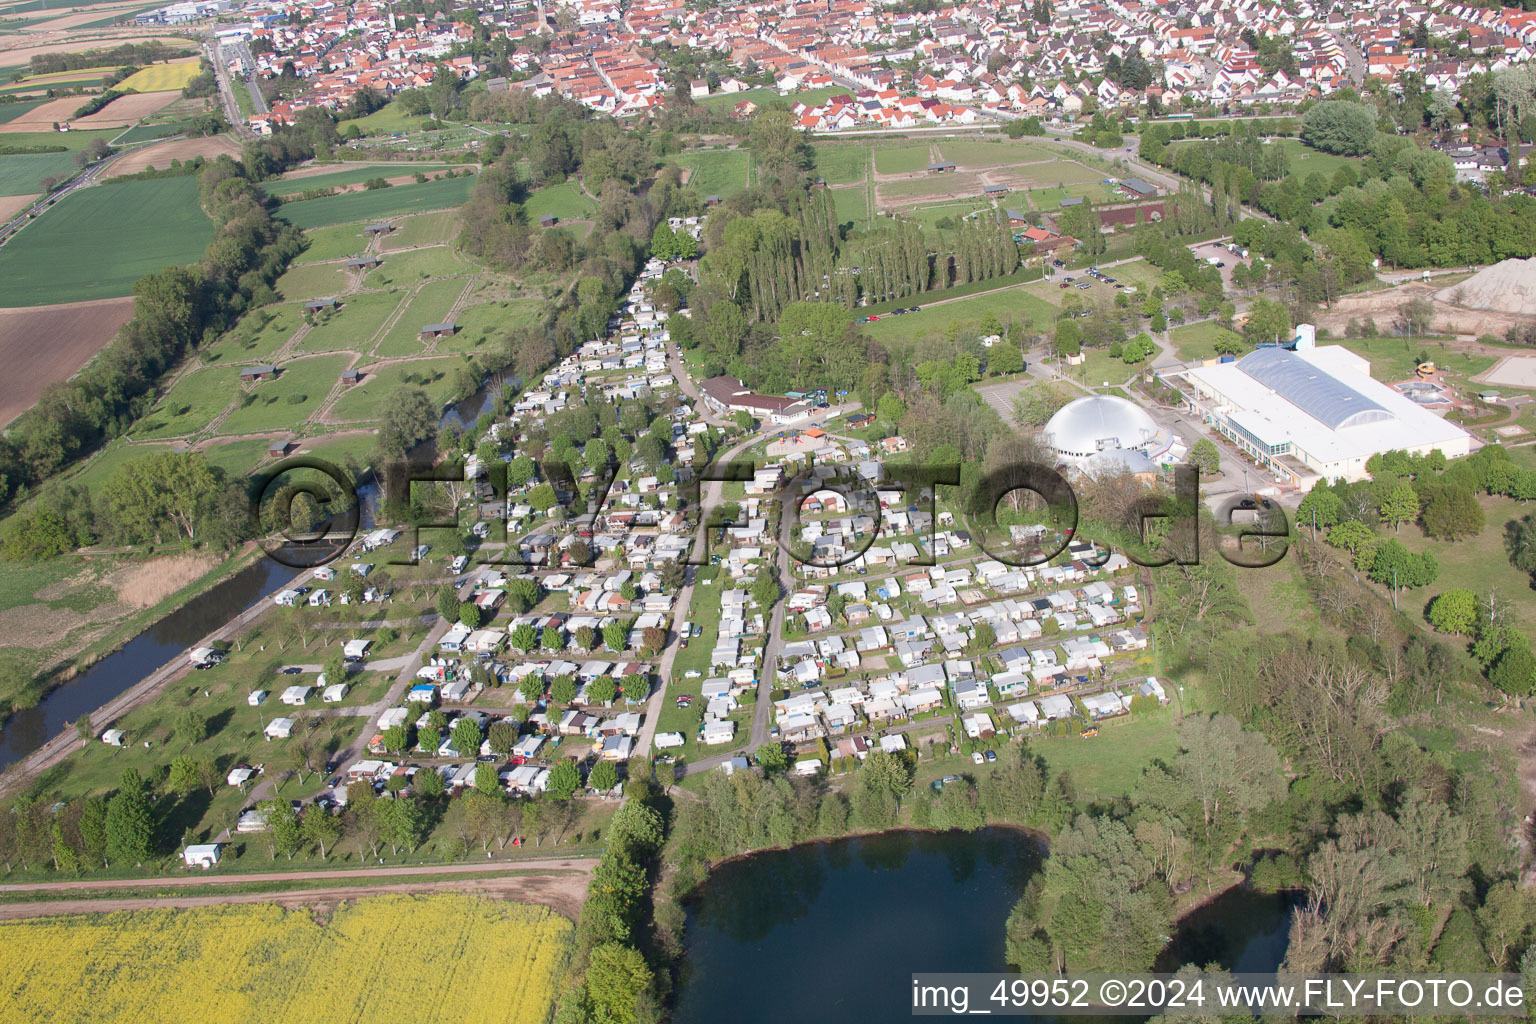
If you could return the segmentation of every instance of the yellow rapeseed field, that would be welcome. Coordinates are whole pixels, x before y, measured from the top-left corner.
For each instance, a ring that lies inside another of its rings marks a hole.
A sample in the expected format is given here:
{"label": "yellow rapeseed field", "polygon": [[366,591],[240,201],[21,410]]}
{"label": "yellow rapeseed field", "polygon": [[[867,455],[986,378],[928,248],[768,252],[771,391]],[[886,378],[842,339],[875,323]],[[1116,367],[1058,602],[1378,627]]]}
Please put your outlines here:
{"label": "yellow rapeseed field", "polygon": [[131,88],[141,93],[163,91],[180,90],[200,72],[200,62],[196,58],[167,64],[151,65],[133,74],[116,87],[120,89]]}
{"label": "yellow rapeseed field", "polygon": [[547,1019],[554,996],[554,979],[567,953],[572,925],[549,909],[465,895],[367,897],[337,909],[329,923],[318,924],[307,910],[287,910],[268,904],[123,912],[0,923],[0,1022],[111,1022],[115,1024],[376,1024],[510,1022],[529,1024]]}

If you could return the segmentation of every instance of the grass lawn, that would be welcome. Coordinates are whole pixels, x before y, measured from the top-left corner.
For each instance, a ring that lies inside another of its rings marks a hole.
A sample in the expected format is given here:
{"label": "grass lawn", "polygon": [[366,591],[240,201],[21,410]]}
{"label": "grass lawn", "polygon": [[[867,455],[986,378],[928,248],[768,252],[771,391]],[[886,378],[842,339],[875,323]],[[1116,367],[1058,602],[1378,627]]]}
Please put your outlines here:
{"label": "grass lawn", "polygon": [[[0,146],[15,147],[47,147],[62,146],[71,151],[85,149],[95,138],[107,142],[121,133],[121,128],[93,130],[72,130],[68,132],[41,131],[27,132],[7,132],[0,136]],[[5,110],[12,105],[0,105],[0,110]],[[18,110],[12,117],[20,115]],[[18,108],[26,105],[17,103]]]}
{"label": "grass lawn", "polygon": [[1234,333],[1223,328],[1214,321],[1206,321],[1201,323],[1175,328],[1169,333],[1177,357],[1185,362],[1218,357],[1214,344],[1220,338]]}
{"label": "grass lawn", "polygon": [[1288,155],[1290,174],[1304,177],[1316,170],[1331,178],[1340,166],[1349,166],[1358,171],[1362,162],[1360,158],[1330,154],[1311,148],[1299,139],[1278,139],[1268,144],[1282,146]]}
{"label": "grass lawn", "polygon": [[814,174],[823,178],[829,184],[846,184],[862,182],[867,179],[870,165],[870,149],[868,144],[821,144],[814,147]]}
{"label": "grass lawn", "polygon": [[1030,748],[1045,758],[1052,773],[1067,772],[1078,790],[1103,798],[1130,794],[1145,767],[1155,760],[1172,758],[1177,750],[1175,726],[1177,707],[1172,705],[1141,713],[1132,719],[1122,718],[1099,723],[1100,735],[1087,739],[1079,735],[1058,737],[1030,737]]}
{"label": "grass lawn", "polygon": [[953,201],[950,197],[957,195],[974,195],[979,197],[983,188],[979,178],[973,174],[949,173],[895,181],[882,182],[877,186],[881,200],[932,197],[936,200]]}
{"label": "grass lawn", "polygon": [[275,290],[286,300],[300,300],[336,296],[345,289],[347,281],[344,269],[338,264],[296,266],[286,272],[276,281]]}
{"label": "grass lawn", "polygon": [[1077,366],[1062,367],[1067,374],[1090,387],[1099,388],[1107,383],[1111,386],[1123,385],[1128,378],[1144,369],[1144,364],[1133,365],[1110,356],[1106,348],[1084,348],[1085,361]]}
{"label": "grass lawn", "polygon": [[331,462],[339,466],[344,462],[347,456],[353,457],[361,464],[366,464],[368,455],[375,446],[376,437],[370,432],[342,437],[322,437],[304,441],[297,452]]}
{"label": "grass lawn", "polygon": [[784,97],[772,88],[757,88],[735,93],[720,93],[695,101],[700,105],[714,109],[731,108],[744,100],[752,102],[759,107],[770,106],[789,107],[799,102],[814,106],[833,96],[850,93],[849,88],[838,86],[828,86],[796,92]]}
{"label": "grass lawn", "polygon": [[244,362],[268,360],[292,335],[302,323],[303,309],[299,303],[264,306],[248,313],[214,345],[199,349],[199,357],[206,362]]}
{"label": "grass lawn", "polygon": [[362,383],[351,388],[338,399],[331,408],[328,417],[337,421],[370,421],[379,419],[394,390],[404,384],[422,387],[436,400],[445,403],[453,386],[453,371],[465,364],[459,356],[447,356],[438,358],[399,363],[368,371]]}
{"label": "grass lawn", "polygon": [[1490,369],[1497,359],[1491,356],[1475,355],[1441,343],[1395,337],[1381,337],[1372,339],[1344,339],[1339,342],[1352,351],[1370,361],[1372,377],[1384,382],[1400,381],[1413,377],[1417,366],[1425,358],[1435,363],[1438,368],[1454,374],[1474,376]]}
{"label": "grass lawn", "polygon": [[298,426],[308,419],[338,382],[341,372],[350,363],[350,357],[335,355],[285,361],[277,379],[261,382],[239,397],[236,407],[218,428],[222,435],[235,435]]}
{"label": "grass lawn", "polygon": [[988,313],[995,313],[1000,319],[1031,323],[1035,328],[1044,328],[1056,319],[1057,309],[1022,288],[1015,286],[1002,291],[965,298],[932,306],[923,306],[922,296],[912,297],[912,304],[924,307],[917,313],[909,313],[899,317],[885,317],[875,323],[863,325],[864,330],[880,341],[913,340],[943,331],[950,323],[978,321]]}
{"label": "grass lawn", "polygon": [[410,300],[408,305],[395,324],[373,350],[375,357],[409,356],[421,354],[426,346],[419,338],[419,331],[425,324],[440,323],[446,319],[452,306],[466,287],[466,281],[451,279],[432,281],[422,286]]}
{"label": "grass lawn", "polygon": [[68,477],[69,483],[93,490],[101,486],[123,465],[151,455],[166,452],[172,448],[169,444],[138,445],[117,441],[102,450],[75,473]]}
{"label": "grass lawn", "polygon": [[1536,627],[1536,589],[1532,588],[1529,574],[1517,570],[1509,562],[1503,542],[1505,524],[1531,514],[1536,507],[1510,498],[1481,496],[1477,499],[1485,512],[1485,527],[1478,536],[1454,542],[1428,539],[1417,525],[1406,525],[1397,536],[1404,545],[1415,552],[1430,551],[1439,564],[1440,574],[1433,584],[1418,591],[1405,590],[1398,596],[1402,609],[1417,620],[1434,596],[1449,590],[1463,588],[1483,596],[1493,587],[1503,600],[1513,604],[1519,620],[1518,627],[1529,636]]}
{"label": "grass lawn", "polygon": [[188,264],[200,258],[214,228],[197,203],[197,177],[179,177],[90,187],[67,197],[0,248],[0,306],[40,305],[128,295],[138,278],[169,265]]}
{"label": "grass lawn", "polygon": [[874,156],[875,170],[881,174],[906,173],[924,171],[929,162],[933,162],[930,145],[926,144],[910,144],[876,147]]}
{"label": "grass lawn", "polygon": [[530,193],[524,204],[526,215],[532,223],[536,224],[543,215],[552,215],[561,220],[574,220],[591,218],[596,209],[596,204],[582,192],[575,180],[536,190]]}
{"label": "grass lawn", "polygon": [[316,324],[298,345],[303,352],[326,352],[344,350],[367,352],[371,347],[372,341],[389,316],[399,305],[403,297],[400,293],[371,292],[347,296],[339,310],[321,314]]}
{"label": "grass lawn", "polygon": [[0,155],[0,196],[28,195],[42,192],[42,179],[51,176],[67,176],[77,170],[73,153],[57,153]]}
{"label": "grass lawn", "polygon": [[165,123],[143,124],[133,126],[114,136],[113,143],[120,146],[149,141],[184,131],[186,127],[186,122],[167,122]]}
{"label": "grass lawn", "polygon": [[745,150],[693,150],[668,157],[680,167],[692,169],[687,185],[701,196],[717,195],[726,198],[743,190],[748,184],[750,154]]}
{"label": "grass lawn", "polygon": [[278,216],[303,229],[341,224],[362,220],[375,220],[415,212],[459,207],[466,202],[477,180],[471,175],[367,191],[354,192],[325,198],[285,204],[279,209]]}
{"label": "grass lawn", "polygon": [[364,286],[371,289],[381,289],[393,286],[412,286],[423,280],[461,275],[474,269],[448,246],[435,246],[387,256],[379,268],[369,272],[365,277]]}
{"label": "grass lawn", "polygon": [[238,369],[234,366],[215,366],[196,370],[180,378],[171,389],[133,428],[131,435],[135,439],[189,435],[203,430],[215,416],[228,408],[235,399],[238,389]]}
{"label": "grass lawn", "polygon": [[331,173],[281,178],[266,182],[262,186],[269,195],[292,195],[313,189],[337,187],[361,183],[376,178],[393,178],[420,172],[428,175],[448,169],[450,165],[440,164],[394,162],[382,164],[348,164]]}
{"label": "grass lawn", "polygon": [[438,340],[437,347],[438,352],[471,352],[484,345],[496,341],[512,329],[539,324],[550,306],[541,299],[523,298],[484,303],[464,309],[458,317],[459,331],[451,337]]}
{"label": "grass lawn", "polygon": [[269,440],[264,438],[247,438],[223,442],[215,441],[203,449],[203,453],[210,463],[223,469],[231,479],[243,479],[251,475],[254,471],[268,456]]}
{"label": "grass lawn", "polygon": [[867,226],[869,219],[868,189],[862,186],[855,188],[844,188],[832,190],[834,214],[839,223],[851,223],[860,228]]}
{"label": "grass lawn", "polygon": [[957,221],[978,210],[989,210],[994,207],[989,201],[978,198],[973,200],[960,200],[946,201],[906,209],[901,213],[904,217],[920,224],[925,228],[936,230],[936,222],[947,217]]}
{"label": "grass lawn", "polygon": [[304,234],[310,245],[294,262],[301,264],[349,258],[364,252],[368,241],[362,234],[362,222],[306,230]]}
{"label": "grass lawn", "polygon": [[380,248],[386,250],[449,242],[458,234],[458,216],[456,212],[445,211],[433,213],[420,214],[405,218],[398,223],[395,231],[383,237]]}
{"label": "grass lawn", "polygon": [[411,131],[426,123],[426,118],[407,114],[399,104],[392,102],[379,110],[361,118],[340,121],[337,128],[344,132],[349,125],[356,125],[363,134],[391,133]]}

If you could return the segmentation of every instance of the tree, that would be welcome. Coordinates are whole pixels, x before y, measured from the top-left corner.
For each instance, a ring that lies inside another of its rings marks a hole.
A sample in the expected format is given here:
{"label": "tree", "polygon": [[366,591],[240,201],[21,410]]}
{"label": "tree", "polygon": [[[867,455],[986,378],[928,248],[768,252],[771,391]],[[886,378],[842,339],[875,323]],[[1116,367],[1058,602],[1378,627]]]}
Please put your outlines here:
{"label": "tree", "polygon": [[770,773],[787,771],[789,765],[789,761],[781,743],[775,741],[762,744],[754,753],[754,759],[763,770]]}
{"label": "tree", "polygon": [[1471,590],[1458,588],[1445,591],[1433,599],[1427,611],[1427,620],[1438,632],[1471,635],[1476,628],[1478,619],[1477,599]]}
{"label": "tree", "polygon": [[760,609],[765,611],[780,597],[780,584],[776,573],[771,570],[757,575],[752,587],[752,593],[753,599]]}
{"label": "tree", "polygon": [[598,677],[588,684],[586,694],[589,701],[594,704],[601,705],[606,705],[612,702],[617,694],[617,687],[612,675],[604,675]]}
{"label": "tree", "polygon": [[643,956],[638,950],[619,942],[603,942],[592,949],[585,974],[586,991],[592,1012],[587,1019],[600,1024],[635,1024],[639,1019],[639,1001],[642,994],[648,991],[652,984],[652,973]]}
{"label": "tree", "polygon": [[426,815],[418,802],[414,799],[397,795],[392,799],[380,802],[381,816],[381,838],[390,845],[393,852],[398,853],[401,848],[413,852],[425,836],[427,827]]}
{"label": "tree", "polygon": [[[316,843],[323,859],[327,856],[327,850],[340,839],[343,829],[341,819],[315,804],[310,804],[305,809],[300,821],[302,835],[305,840]],[[429,770],[429,774],[437,774]]]}
{"label": "tree", "polygon": [[1468,488],[1456,485],[1446,485],[1435,490],[1423,510],[1423,521],[1426,532],[1437,538],[1454,541],[1460,538],[1474,536],[1481,532],[1484,524],[1484,516],[1481,506]]}
{"label": "tree", "polygon": [[291,859],[302,846],[304,839],[298,816],[289,801],[275,798],[260,803],[259,808],[265,816],[268,841],[273,859],[280,853]]}
{"label": "tree", "polygon": [[1377,116],[1374,106],[1339,99],[1318,104],[1309,110],[1303,118],[1301,137],[1308,145],[1325,152],[1351,156],[1369,154],[1377,132]]}
{"label": "tree", "polygon": [[599,642],[599,635],[596,629],[591,626],[584,625],[577,628],[575,635],[575,639],[578,646],[587,651],[593,650]]}
{"label": "tree", "polygon": [[440,416],[436,402],[420,387],[406,385],[394,389],[384,404],[382,420],[376,435],[376,443],[383,462],[394,462],[404,457],[412,447],[435,436]]}
{"label": "tree", "polygon": [[614,789],[618,784],[618,777],[616,768],[611,761],[602,760],[593,766],[589,774],[588,781],[589,788],[599,792],[608,792]]}
{"label": "tree", "polygon": [[604,646],[609,650],[616,653],[621,652],[625,649],[629,632],[626,623],[615,621],[603,626],[602,633]]}
{"label": "tree", "polygon": [[442,797],[446,791],[446,783],[442,776],[435,768],[425,767],[420,770],[412,777],[411,788],[414,793],[424,799],[436,799]]}
{"label": "tree", "polygon": [[1212,475],[1218,472],[1220,467],[1220,454],[1215,444],[1209,438],[1200,438],[1195,442],[1190,451],[1190,461],[1203,474]]}
{"label": "tree", "polygon": [[481,608],[472,600],[467,600],[460,603],[457,620],[467,628],[473,630],[479,629],[482,624],[483,613]]}
{"label": "tree", "polygon": [[381,732],[381,743],[386,751],[397,754],[402,753],[409,748],[409,736],[407,728],[402,725],[394,725]]}
{"label": "tree", "polygon": [[1498,658],[1489,674],[1489,681],[1502,692],[1512,697],[1526,697],[1531,695],[1536,684],[1536,659],[1527,643],[1509,646]]}
{"label": "tree", "polygon": [[178,716],[176,722],[176,731],[178,736],[187,747],[203,742],[207,737],[208,733],[207,720],[201,713],[194,709],[189,708],[182,711]]}
{"label": "tree", "polygon": [[454,749],[458,751],[461,756],[469,757],[478,756],[482,740],[480,727],[475,721],[467,717],[461,717],[454,723],[451,734],[451,738]]}
{"label": "tree", "polygon": [[137,769],[128,768],[121,774],[118,790],[107,804],[105,826],[107,855],[109,859],[140,865],[149,859],[152,853],[154,826],[147,785]]}
{"label": "tree", "polygon": [[492,723],[488,731],[487,738],[492,752],[501,757],[506,757],[515,745],[518,739],[519,731],[518,727],[512,723],[504,720],[499,720]]}
{"label": "tree", "polygon": [[510,642],[513,646],[526,653],[532,652],[538,645],[538,634],[532,625],[528,623],[521,623],[511,631],[509,638]]}
{"label": "tree", "polygon": [[1392,525],[1395,533],[1399,532],[1401,524],[1413,521],[1418,518],[1420,511],[1420,504],[1418,496],[1409,482],[1403,480],[1394,485],[1383,500],[1379,509],[1382,519]]}
{"label": "tree", "polygon": [[568,705],[576,698],[577,688],[574,678],[569,674],[562,674],[552,681],[550,687],[550,698],[555,704]]}
{"label": "tree", "polygon": [[1362,551],[1373,549],[1380,539],[1369,526],[1356,520],[1347,520],[1338,523],[1329,530],[1326,540],[1330,545],[1347,550],[1352,554],[1358,554]]}
{"label": "tree", "polygon": [[453,587],[446,585],[439,589],[435,599],[436,610],[441,617],[450,622],[456,622],[459,616],[460,602]]}
{"label": "tree", "polygon": [[550,795],[557,800],[569,800],[581,786],[580,772],[575,763],[568,759],[561,759],[550,770],[547,789]]}

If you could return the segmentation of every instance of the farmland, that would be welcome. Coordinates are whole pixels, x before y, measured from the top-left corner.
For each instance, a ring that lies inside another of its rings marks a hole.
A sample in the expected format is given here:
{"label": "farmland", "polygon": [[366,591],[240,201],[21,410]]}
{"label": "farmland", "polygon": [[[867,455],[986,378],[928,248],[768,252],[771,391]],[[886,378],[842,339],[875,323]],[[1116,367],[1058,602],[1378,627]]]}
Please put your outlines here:
{"label": "farmland", "polygon": [[278,215],[298,227],[306,229],[395,216],[407,213],[461,206],[467,201],[476,181],[473,175],[352,193],[288,204],[281,207]]}
{"label": "farmland", "polygon": [[[114,175],[133,174],[149,168],[168,169],[175,160],[185,161],[200,156],[210,161],[222,153],[238,158],[241,148],[227,136],[207,137],[175,140],[142,147],[117,159],[110,169]],[[119,142],[124,143],[131,140],[119,137]]]}
{"label": "farmland", "polygon": [[341,187],[360,184],[375,178],[387,179],[410,175],[418,171],[429,176],[449,169],[445,164],[410,164],[392,163],[352,166],[316,174],[291,173],[264,183],[263,187],[270,195],[292,195],[311,189]]}
{"label": "farmland", "polygon": [[32,306],[128,295],[135,280],[164,266],[191,263],[200,257],[214,229],[197,202],[198,182],[193,176],[102,185],[73,193],[0,249],[0,306]]}
{"label": "farmland", "polygon": [[393,364],[371,371],[362,383],[349,389],[331,406],[328,418],[335,422],[371,421],[379,418],[392,392],[403,384],[415,384],[422,387],[439,402],[450,398],[453,372],[464,365],[462,358],[449,356]]}
{"label": "farmland", "polygon": [[301,341],[298,346],[305,352],[323,352],[345,350],[365,352],[371,347],[371,340],[383,326],[388,317],[401,304],[402,296],[394,293],[366,292],[344,297],[340,310],[320,314],[317,323]]}
{"label": "farmland", "polygon": [[358,1022],[375,1020],[536,1021],[547,1019],[572,932],[571,924],[548,909],[448,893],[426,897],[375,896],[341,906],[323,926],[305,909],[286,910],[270,904],[141,911],[0,924],[0,961],[13,982],[0,997],[0,1018],[49,1020],[197,1020],[206,1024],[282,1021]]}
{"label": "farmland", "polygon": [[341,372],[351,360],[348,356],[332,355],[291,360],[284,363],[278,378],[255,385],[241,395],[235,407],[218,426],[220,434],[235,435],[287,428],[296,430],[315,412],[337,384]]}
{"label": "farmland", "polygon": [[73,153],[58,153],[22,154],[0,156],[0,196],[32,195],[42,192],[42,180],[48,177],[68,176],[74,173],[76,166]]}
{"label": "farmland", "polygon": [[346,284],[345,272],[340,265],[332,264],[298,266],[289,270],[278,279],[275,286],[277,292],[286,299],[299,300],[336,295]]}
{"label": "farmland", "polygon": [[[98,301],[0,310],[0,355],[7,369],[0,387],[0,424],[7,423],[35,403],[46,386],[66,379],[89,361],[115,334],[132,313],[132,298],[115,298]],[[40,338],[49,338],[48,344],[37,344]]]}
{"label": "farmland", "polygon": [[361,253],[367,246],[367,239],[362,235],[361,222],[306,230],[304,234],[310,245],[294,262],[301,264],[320,262],[355,256]]}
{"label": "farmland", "polygon": [[471,272],[474,268],[460,258],[448,246],[434,246],[388,256],[380,267],[369,272],[363,282],[366,288],[384,288],[392,286],[408,286],[429,278],[449,277]]}
{"label": "farmland", "polygon": [[425,344],[417,338],[423,325],[441,322],[448,318],[452,306],[466,287],[465,282],[451,279],[433,281],[422,286],[410,300],[408,305],[375,349],[375,354],[380,357],[390,357],[422,354]]}
{"label": "farmland", "polygon": [[120,89],[133,89],[141,93],[169,91],[179,91],[199,73],[200,62],[196,57],[179,61],[147,67],[137,72],[119,84]]}
{"label": "farmland", "polygon": [[1006,322],[1010,318],[1015,322],[1029,322],[1037,329],[1043,329],[1056,319],[1057,308],[1026,291],[1024,287],[1011,287],[1003,290],[930,306],[923,304],[921,295],[913,296],[913,304],[923,306],[921,312],[885,318],[863,327],[870,335],[882,341],[914,341],[924,336],[942,331],[951,323],[979,320],[990,312]]}
{"label": "farmland", "polygon": [[433,213],[419,214],[401,219],[397,224],[395,231],[381,239],[380,248],[385,251],[416,246],[446,243],[456,235],[458,230],[458,214],[452,210]]}
{"label": "farmland", "polygon": [[821,144],[814,147],[815,173],[831,185],[859,183],[867,180],[870,164],[870,148],[865,144]]}

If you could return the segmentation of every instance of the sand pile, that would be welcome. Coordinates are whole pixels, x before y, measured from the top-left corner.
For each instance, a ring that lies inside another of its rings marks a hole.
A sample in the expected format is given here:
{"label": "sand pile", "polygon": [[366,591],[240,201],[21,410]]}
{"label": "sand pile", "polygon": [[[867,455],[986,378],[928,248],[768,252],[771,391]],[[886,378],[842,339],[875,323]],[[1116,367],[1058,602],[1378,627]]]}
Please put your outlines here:
{"label": "sand pile", "polygon": [[1483,270],[1461,283],[1444,288],[1434,294],[1437,299],[1469,308],[1525,315],[1536,315],[1536,259],[1508,259]]}

